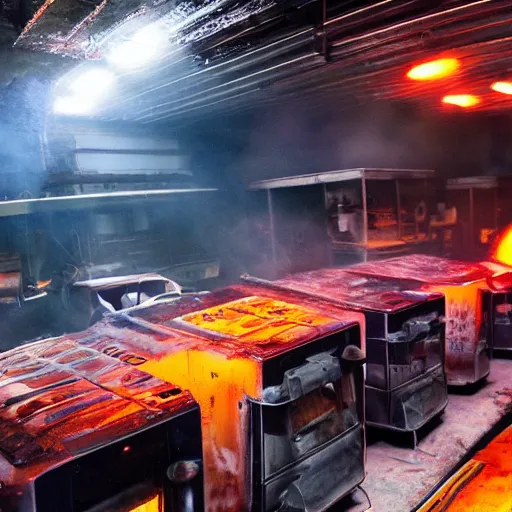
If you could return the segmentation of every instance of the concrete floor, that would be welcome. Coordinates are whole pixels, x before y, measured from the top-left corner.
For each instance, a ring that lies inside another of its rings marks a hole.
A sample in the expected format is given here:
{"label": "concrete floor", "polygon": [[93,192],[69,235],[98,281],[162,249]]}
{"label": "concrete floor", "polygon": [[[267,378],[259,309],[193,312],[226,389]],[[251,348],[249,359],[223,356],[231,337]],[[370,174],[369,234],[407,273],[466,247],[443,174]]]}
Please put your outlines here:
{"label": "concrete floor", "polygon": [[[512,360],[497,359],[492,361],[491,373],[485,383],[470,392],[450,392],[449,403],[443,415],[420,432],[418,449],[412,450],[412,437],[372,431],[368,432],[367,467],[367,476],[362,486],[370,498],[373,512],[408,512],[414,509],[431,489],[439,483],[443,478],[494,425],[508,413],[512,413]],[[369,509],[368,501],[361,491],[358,491],[344,503],[336,507],[337,511],[361,512]]]}

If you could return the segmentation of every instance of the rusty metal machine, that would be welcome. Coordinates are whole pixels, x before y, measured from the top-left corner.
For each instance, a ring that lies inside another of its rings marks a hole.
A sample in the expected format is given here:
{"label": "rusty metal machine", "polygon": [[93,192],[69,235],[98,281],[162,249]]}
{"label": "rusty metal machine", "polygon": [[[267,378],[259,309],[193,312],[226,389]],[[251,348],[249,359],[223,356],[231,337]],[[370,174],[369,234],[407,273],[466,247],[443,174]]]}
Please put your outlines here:
{"label": "rusty metal machine", "polygon": [[354,275],[343,269],[322,269],[294,275],[272,282],[249,277],[244,278],[252,283],[290,293],[306,294],[315,299],[328,302],[338,306],[338,310],[344,314],[347,309],[363,312],[366,318],[366,418],[369,425],[396,430],[414,432],[444,410],[447,404],[447,387],[444,366],[444,326],[441,320],[446,308],[441,293],[413,292],[398,282]]}
{"label": "rusty metal machine", "polygon": [[259,217],[268,227],[268,240],[271,251],[269,269],[253,269],[259,276],[272,279],[287,273],[305,271],[327,266],[334,262],[338,266],[345,266],[364,261],[382,259],[393,255],[433,251],[438,244],[430,236],[430,217],[435,211],[435,188],[434,171],[428,170],[357,168],[286,177],[254,182],[250,184],[253,209],[259,212]]}
{"label": "rusty metal machine", "polygon": [[206,511],[281,510],[323,511],[355,489],[365,476],[364,393],[363,355],[358,315],[350,312],[341,313],[331,306],[302,298],[288,299],[278,292],[240,285],[206,294],[181,298],[172,302],[140,307],[116,314],[97,324],[97,343],[113,356],[124,353],[117,348],[120,338],[134,361],[139,361],[139,369],[163,379],[172,374],[174,380],[191,391],[202,408]]}
{"label": "rusty metal machine", "polygon": [[443,293],[446,299],[446,339],[445,348],[446,360],[445,364],[448,384],[459,386],[478,382],[489,374],[490,366],[492,331],[492,293],[487,279],[493,274],[482,265],[422,255],[410,255],[372,263],[363,264],[352,267],[349,271],[356,275],[375,276],[405,280],[410,287],[425,291],[433,291]]}
{"label": "rusty metal machine", "polygon": [[[136,368],[141,361],[123,352],[121,339],[108,338],[93,327],[90,331],[71,337],[52,339],[34,343],[3,353],[0,360],[0,510],[10,512],[191,512],[203,509],[203,485],[200,411],[190,393]],[[104,350],[93,349],[94,342]]]}

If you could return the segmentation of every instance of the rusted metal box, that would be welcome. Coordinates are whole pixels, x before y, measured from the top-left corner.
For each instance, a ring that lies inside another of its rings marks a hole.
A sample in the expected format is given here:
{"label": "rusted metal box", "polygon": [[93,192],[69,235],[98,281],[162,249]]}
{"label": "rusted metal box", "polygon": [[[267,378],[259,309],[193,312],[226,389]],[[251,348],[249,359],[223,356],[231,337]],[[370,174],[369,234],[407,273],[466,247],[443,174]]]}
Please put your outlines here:
{"label": "rusted metal box", "polygon": [[[122,339],[109,339],[94,328],[76,336],[51,339],[31,344],[3,353],[0,359],[0,399],[3,405],[0,414],[0,479],[2,483],[0,505],[1,511],[62,512],[120,510],[129,511],[193,512],[204,508],[202,466],[201,425],[199,408],[189,392],[140,370],[135,366],[141,362],[122,356]],[[119,358],[113,358],[108,350],[114,343]],[[91,347],[92,340],[98,341],[98,350]]]}
{"label": "rusted metal box", "polygon": [[501,351],[508,351],[512,350],[512,268],[495,261],[484,261],[479,263],[486,268],[492,275],[487,279],[488,285],[492,293],[491,302],[492,341],[493,355],[499,357]]}
{"label": "rusted metal box", "polygon": [[[200,405],[202,414],[205,470],[206,510],[238,511],[243,510],[273,511],[278,509],[323,511],[354,489],[364,478],[365,443],[364,428],[364,396],[363,353],[360,349],[360,315],[348,312],[343,315],[331,308],[303,299],[289,300],[275,291],[240,285],[206,294],[179,299],[170,303],[137,308],[122,315],[112,316],[106,329],[121,328],[132,353],[147,360],[138,367],[161,378],[176,369],[179,374],[178,383],[189,388]],[[131,333],[138,330],[153,341],[149,344],[132,341]]]}
{"label": "rusted metal box", "polygon": [[411,255],[381,261],[377,264],[371,263],[354,266],[349,271],[357,275],[376,276],[403,280],[409,286],[418,290],[444,293],[446,300],[446,338],[445,349],[448,384],[460,386],[477,382],[489,375],[492,340],[492,294],[487,280],[492,274],[482,265],[422,255]]}
{"label": "rusted metal box", "polygon": [[398,282],[354,275],[343,269],[323,269],[294,275],[270,283],[255,278],[245,277],[251,282],[283,291],[308,295],[313,299],[325,301],[337,306],[343,316],[347,309],[364,313],[366,320],[365,336],[367,364],[366,369],[366,418],[369,425],[396,430],[414,432],[442,411],[447,406],[447,387],[444,366],[444,326],[440,320],[446,311],[442,294],[410,291]]}

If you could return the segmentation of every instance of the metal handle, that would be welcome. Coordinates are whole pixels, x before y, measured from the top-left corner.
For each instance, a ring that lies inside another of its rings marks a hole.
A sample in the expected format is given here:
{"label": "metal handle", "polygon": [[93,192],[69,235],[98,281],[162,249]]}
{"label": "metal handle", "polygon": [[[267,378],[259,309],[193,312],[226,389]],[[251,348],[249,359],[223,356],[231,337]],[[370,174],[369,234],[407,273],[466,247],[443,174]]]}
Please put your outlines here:
{"label": "metal handle", "polygon": [[394,333],[390,333],[388,337],[390,342],[396,342],[409,343],[423,336],[424,338],[430,334],[436,334],[441,328],[442,324],[442,321],[437,312],[423,317],[414,318],[405,322],[402,326],[402,330]]}
{"label": "metal handle", "polygon": [[331,382],[337,381],[342,376],[342,371],[347,374],[352,372],[355,365],[359,366],[363,364],[365,360],[364,355],[360,349],[352,345],[348,345],[342,354],[340,366],[340,359],[329,352],[318,353],[307,358],[306,363],[296,368],[291,369],[285,372],[282,384],[277,386],[272,386],[264,389],[263,394],[263,401],[269,404],[282,404],[289,401],[293,401]]}
{"label": "metal handle", "polygon": [[263,394],[263,398],[265,402],[275,404],[289,401],[293,401],[326,384],[338,380],[341,375],[341,367],[338,359],[329,353],[318,353],[306,359],[306,363],[298,367],[285,372],[282,384],[278,386],[272,386],[264,389]]}

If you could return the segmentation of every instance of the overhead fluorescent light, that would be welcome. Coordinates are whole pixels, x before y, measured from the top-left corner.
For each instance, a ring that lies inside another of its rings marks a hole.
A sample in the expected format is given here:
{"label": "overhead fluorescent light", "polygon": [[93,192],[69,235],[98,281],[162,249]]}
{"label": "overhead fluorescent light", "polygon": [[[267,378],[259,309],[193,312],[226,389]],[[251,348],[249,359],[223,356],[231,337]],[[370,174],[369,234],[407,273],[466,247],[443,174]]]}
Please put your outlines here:
{"label": "overhead fluorescent light", "polygon": [[116,75],[106,68],[97,67],[83,70],[69,77],[67,81],[61,82],[62,93],[55,98],[53,106],[53,112],[62,115],[69,115],[84,116],[93,114],[114,86],[116,82]]}
{"label": "overhead fluorescent light", "polygon": [[53,112],[56,114],[63,115],[84,116],[92,114],[94,112],[95,106],[94,102],[90,100],[86,100],[79,96],[59,96],[55,98],[53,105]]}
{"label": "overhead fluorescent light", "polygon": [[113,72],[105,68],[99,67],[95,68],[84,70],[74,77],[70,83],[68,88],[72,93],[85,96],[93,96],[97,97],[104,96],[114,85],[116,81],[116,77]]}
{"label": "overhead fluorescent light", "polygon": [[159,58],[164,53],[169,42],[168,32],[162,24],[152,23],[137,31],[130,39],[123,41],[112,47],[110,51],[107,55],[107,59],[112,65],[121,70],[126,71],[133,71],[149,65]]}

